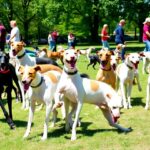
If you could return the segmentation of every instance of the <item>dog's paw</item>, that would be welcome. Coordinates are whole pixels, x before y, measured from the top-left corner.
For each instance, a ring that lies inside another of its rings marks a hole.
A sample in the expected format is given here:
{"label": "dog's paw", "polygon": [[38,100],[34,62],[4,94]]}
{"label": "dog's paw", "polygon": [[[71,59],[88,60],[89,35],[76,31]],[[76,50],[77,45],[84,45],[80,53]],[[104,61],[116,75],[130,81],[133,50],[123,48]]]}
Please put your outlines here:
{"label": "dog's paw", "polygon": [[128,109],[129,107],[129,109],[133,107],[130,105],[129,105]]}
{"label": "dog's paw", "polygon": [[149,108],[149,106],[146,105],[145,108],[147,111]]}
{"label": "dog's paw", "polygon": [[134,131],[133,130],[130,126],[128,129],[127,127],[125,131],[124,132],[126,133]]}
{"label": "dog's paw", "polygon": [[26,131],[23,137],[24,139],[28,137],[30,133],[30,132],[27,131],[27,133]]}
{"label": "dog's paw", "polygon": [[77,139],[76,136],[71,136],[71,141],[75,141]]}
{"label": "dog's paw", "polygon": [[43,135],[41,138],[42,141],[45,141],[47,138],[48,137]]}

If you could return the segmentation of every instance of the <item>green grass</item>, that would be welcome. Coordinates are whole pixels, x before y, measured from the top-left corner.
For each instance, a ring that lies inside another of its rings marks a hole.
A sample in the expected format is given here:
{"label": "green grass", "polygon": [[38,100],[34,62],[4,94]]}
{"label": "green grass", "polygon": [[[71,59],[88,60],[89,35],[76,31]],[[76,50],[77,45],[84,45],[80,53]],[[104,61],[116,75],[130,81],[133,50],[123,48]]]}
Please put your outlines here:
{"label": "green grass", "polygon": [[[26,128],[28,116],[28,111],[21,110],[21,103],[17,103],[13,99],[13,111],[14,121],[16,125],[16,130],[10,130],[3,117],[2,111],[0,111],[0,149],[3,150],[34,150],[32,149],[41,150],[92,150],[142,150],[150,150],[150,128],[149,130],[150,122],[150,111],[146,111],[144,108],[145,104],[146,90],[146,86],[148,74],[141,74],[142,62],[140,62],[139,69],[141,85],[142,85],[142,92],[138,92],[137,85],[134,85],[131,96],[133,108],[128,110],[124,109],[121,109],[121,117],[119,120],[120,124],[126,127],[132,127],[133,131],[127,134],[121,133],[115,129],[109,126],[107,122],[102,115],[101,111],[97,110],[94,105],[84,104],[84,105],[80,115],[81,121],[81,127],[77,127],[77,140],[72,142],[70,141],[71,133],[66,133],[64,130],[64,126],[65,122],[61,119],[61,115],[59,111],[58,121],[55,128],[49,128],[48,136],[47,140],[43,142],[40,140],[43,129],[43,125],[45,114],[45,108],[41,111],[35,113],[34,120],[31,133],[29,137],[25,140],[22,138]],[[91,66],[87,71],[86,67],[87,63],[82,55],[78,62],[78,66],[79,72],[88,74],[94,79],[98,70],[98,65],[97,70],[93,70]],[[143,50],[144,45],[136,43],[129,43],[128,51],[136,51]],[[100,45],[95,47],[99,50]],[[85,46],[81,48],[87,48]]]}

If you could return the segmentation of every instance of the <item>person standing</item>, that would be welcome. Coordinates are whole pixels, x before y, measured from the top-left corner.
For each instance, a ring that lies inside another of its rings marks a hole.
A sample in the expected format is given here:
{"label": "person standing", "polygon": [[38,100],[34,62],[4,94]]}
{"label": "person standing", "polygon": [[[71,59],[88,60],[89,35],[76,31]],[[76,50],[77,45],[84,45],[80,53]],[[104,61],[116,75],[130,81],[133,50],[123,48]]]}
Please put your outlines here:
{"label": "person standing", "polygon": [[55,51],[56,53],[57,41],[58,35],[59,35],[57,31],[55,29],[51,34],[53,43],[54,45],[52,49],[52,51]]}
{"label": "person standing", "polygon": [[[124,29],[123,28],[125,24],[125,20],[123,19],[121,20],[120,21],[114,32],[115,38],[115,42],[117,45],[120,44],[125,44],[124,35]],[[124,62],[125,57],[124,59],[125,52],[125,49],[123,48],[121,52],[121,58]]]}
{"label": "person standing", "polygon": [[68,35],[68,48],[75,48],[75,36],[70,32]]}
{"label": "person standing", "polygon": [[20,40],[20,36],[19,27],[18,29],[17,24],[15,20],[11,20],[13,21],[10,21],[10,25],[12,29],[10,34],[10,38],[8,42],[10,43],[11,42],[19,42]]}
{"label": "person standing", "polygon": [[6,30],[2,22],[0,20],[0,51],[3,51],[4,53],[5,49],[6,37]]}
{"label": "person standing", "polygon": [[106,24],[104,24],[101,32],[101,40],[103,48],[108,48],[109,50],[109,45],[108,40],[110,37],[108,34],[107,28],[108,30],[108,25]]}
{"label": "person standing", "polygon": [[145,43],[146,49],[145,51],[150,51],[150,17],[146,18],[144,23],[142,24],[144,24],[143,27],[143,42]]}
{"label": "person standing", "polygon": [[55,44],[52,38],[51,32],[49,32],[48,39],[49,46],[49,50],[53,50],[55,45]]}

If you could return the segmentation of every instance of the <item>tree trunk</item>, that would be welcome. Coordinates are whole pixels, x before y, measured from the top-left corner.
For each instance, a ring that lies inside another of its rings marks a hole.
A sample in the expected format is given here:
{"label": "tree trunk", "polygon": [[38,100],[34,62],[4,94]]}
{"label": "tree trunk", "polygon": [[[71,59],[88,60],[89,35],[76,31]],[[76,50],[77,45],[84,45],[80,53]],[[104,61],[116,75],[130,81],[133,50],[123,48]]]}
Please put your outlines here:
{"label": "tree trunk", "polygon": [[29,26],[29,22],[25,21],[23,22],[24,32],[24,37],[23,39],[26,43],[28,40],[28,36]]}
{"label": "tree trunk", "polygon": [[139,42],[140,42],[144,41],[142,40],[143,30],[143,24],[140,23],[139,26]]}

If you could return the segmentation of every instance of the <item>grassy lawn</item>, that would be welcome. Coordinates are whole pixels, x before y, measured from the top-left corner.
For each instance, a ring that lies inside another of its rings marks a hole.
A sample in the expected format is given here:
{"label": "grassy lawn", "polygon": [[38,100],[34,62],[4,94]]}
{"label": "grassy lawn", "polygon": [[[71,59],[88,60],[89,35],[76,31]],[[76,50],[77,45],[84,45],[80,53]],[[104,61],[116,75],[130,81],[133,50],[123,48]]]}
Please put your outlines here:
{"label": "grassy lawn", "polygon": [[[13,99],[13,111],[14,121],[16,125],[16,129],[11,131],[5,121],[1,110],[0,113],[0,150],[34,150],[32,149],[40,150],[100,150],[150,150],[150,131],[149,127],[150,119],[150,111],[146,111],[144,108],[146,99],[146,86],[148,74],[143,75],[141,71],[142,69],[142,62],[140,62],[139,69],[141,85],[142,85],[142,92],[138,91],[137,85],[134,85],[131,96],[133,108],[128,110],[124,109],[121,109],[121,117],[118,122],[125,127],[132,127],[133,131],[127,134],[121,133],[115,129],[109,126],[107,122],[104,118],[101,112],[92,105],[84,104],[83,108],[80,115],[81,121],[81,127],[77,127],[77,140],[73,142],[70,141],[71,133],[65,133],[64,126],[65,122],[61,119],[61,115],[59,111],[58,121],[54,128],[49,128],[48,139],[43,142],[40,140],[43,129],[43,124],[45,116],[45,108],[39,112],[35,112],[34,120],[30,136],[25,140],[22,138],[26,128],[28,116],[28,111],[21,110],[21,103],[17,103]],[[91,66],[87,71],[86,66],[88,62],[82,55],[77,63],[79,72],[89,74],[91,79],[95,79],[98,69],[97,65],[97,70],[93,70]],[[131,52],[142,51],[144,47],[144,44],[134,43],[128,43],[126,50]],[[78,46],[78,48],[85,48],[88,46]],[[115,47],[115,45],[111,45],[111,49]],[[95,47],[99,50],[100,45]]]}

